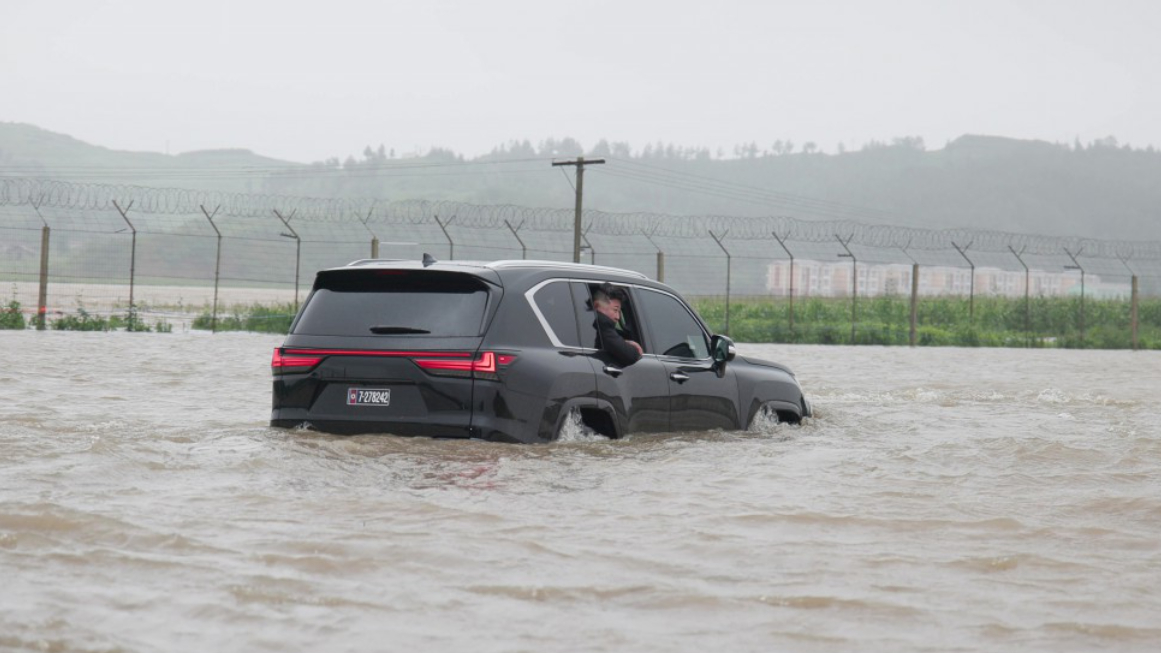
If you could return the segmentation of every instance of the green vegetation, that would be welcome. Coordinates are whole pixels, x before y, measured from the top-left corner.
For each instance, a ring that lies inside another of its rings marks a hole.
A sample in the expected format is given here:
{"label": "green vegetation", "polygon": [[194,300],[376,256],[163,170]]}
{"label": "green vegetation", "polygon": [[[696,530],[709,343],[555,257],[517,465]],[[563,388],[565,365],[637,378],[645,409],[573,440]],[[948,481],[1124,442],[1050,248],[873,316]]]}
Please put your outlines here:
{"label": "green vegetation", "polygon": [[[1130,302],[1122,300],[1087,300],[1085,304],[1085,331],[1083,339],[1079,330],[1079,298],[1033,298],[1029,304],[1031,336],[1025,329],[1025,306],[1023,298],[984,297],[974,300],[974,317],[970,315],[968,298],[943,297],[922,299],[917,306],[917,346],[1090,348],[1095,349],[1126,349],[1131,347]],[[758,343],[851,344],[851,300],[835,298],[812,298],[795,301],[795,329],[789,327],[789,303],[784,299],[733,299],[730,304],[730,335],[735,341]],[[884,296],[859,300],[854,342],[860,345],[909,345],[910,298]],[[234,306],[228,315],[218,316],[218,331],[249,331],[267,333],[286,333],[294,316],[294,304]],[[1161,349],[1161,299],[1140,300],[1138,346],[1143,349]],[[725,332],[725,299],[716,297],[693,299],[694,306],[714,331]],[[194,321],[193,328],[211,330],[211,315],[207,310]]]}
{"label": "green vegetation", "polygon": [[[295,306],[291,303],[264,305],[256,303],[249,306],[234,306],[228,315],[218,315],[216,329],[220,331],[247,331],[284,334],[288,332],[295,313]],[[209,330],[214,329],[213,316],[208,310],[194,320],[193,328]]]}
{"label": "green vegetation", "polygon": [[[957,297],[922,298],[917,305],[916,345],[923,346],[1002,347],[1042,347],[1116,349],[1131,348],[1130,302],[1122,300],[1088,300],[1085,304],[1085,331],[1081,338],[1079,299],[1038,297],[1030,300],[1027,330],[1024,298],[976,297],[973,316],[969,314],[969,299]],[[851,299],[812,298],[795,301],[793,331],[789,323],[789,302],[781,298],[731,300],[728,333],[737,342],[828,344],[851,344]],[[910,335],[910,297],[882,297],[859,299],[854,335],[856,345],[909,345]],[[1138,345],[1144,349],[1161,349],[1161,299],[1152,298],[1139,301]],[[692,303],[714,331],[725,332],[725,299],[704,297]]]}
{"label": "green vegetation", "polygon": [[92,315],[80,305],[76,315],[66,315],[52,321],[51,325],[54,330],[87,331],[109,331],[111,328],[109,319],[99,316]]}
{"label": "green vegetation", "polygon": [[85,331],[104,331],[123,330],[133,332],[147,332],[172,333],[172,326],[164,320],[157,320],[152,327],[139,318],[139,309],[135,306],[131,306],[125,315],[111,315],[107,317],[91,314],[79,302],[76,315],[66,315],[52,321],[51,325],[54,330]]}
{"label": "green vegetation", "polygon": [[0,330],[20,330],[26,328],[26,322],[21,309],[21,305],[14,297],[7,305],[0,310]]}

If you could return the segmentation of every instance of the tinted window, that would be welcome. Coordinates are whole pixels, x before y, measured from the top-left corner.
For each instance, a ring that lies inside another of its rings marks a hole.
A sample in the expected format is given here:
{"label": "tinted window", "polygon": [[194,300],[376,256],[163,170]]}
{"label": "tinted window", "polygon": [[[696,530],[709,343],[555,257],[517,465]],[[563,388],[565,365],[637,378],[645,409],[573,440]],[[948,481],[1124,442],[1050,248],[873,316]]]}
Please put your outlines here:
{"label": "tinted window", "polygon": [[651,329],[654,339],[652,350],[662,355],[701,359],[709,356],[708,343],[700,325],[683,304],[672,296],[652,291],[642,291],[638,295],[642,304],[643,318]]}
{"label": "tinted window", "polygon": [[488,293],[483,282],[463,274],[402,270],[362,270],[357,272],[341,271],[320,274],[315,290],[292,333],[303,335],[370,336],[381,335],[479,336],[481,330]]}
{"label": "tinted window", "polygon": [[601,346],[596,325],[596,317],[591,302],[591,295],[587,286],[582,283],[571,283],[575,307],[579,325],[581,347],[599,349]]}
{"label": "tinted window", "polygon": [[573,347],[581,347],[577,329],[577,322],[568,282],[552,282],[537,290],[533,297],[535,305],[556,337],[564,346]]}

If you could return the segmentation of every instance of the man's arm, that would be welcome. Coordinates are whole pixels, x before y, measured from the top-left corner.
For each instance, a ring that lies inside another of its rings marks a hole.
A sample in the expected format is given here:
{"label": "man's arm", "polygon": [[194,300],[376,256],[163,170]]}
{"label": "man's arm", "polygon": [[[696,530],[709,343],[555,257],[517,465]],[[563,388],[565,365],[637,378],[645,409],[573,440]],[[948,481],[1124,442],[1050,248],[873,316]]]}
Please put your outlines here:
{"label": "man's arm", "polygon": [[597,325],[601,340],[602,348],[607,353],[620,365],[625,366],[631,365],[641,358],[642,350],[637,343],[625,340],[616,330],[614,321],[598,312],[597,317]]}

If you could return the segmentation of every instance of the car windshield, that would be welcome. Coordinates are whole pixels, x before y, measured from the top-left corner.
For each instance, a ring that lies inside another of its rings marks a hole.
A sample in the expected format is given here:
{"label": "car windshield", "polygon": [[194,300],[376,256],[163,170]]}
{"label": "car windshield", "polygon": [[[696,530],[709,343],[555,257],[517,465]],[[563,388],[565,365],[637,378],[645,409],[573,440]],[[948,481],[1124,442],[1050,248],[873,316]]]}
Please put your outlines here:
{"label": "car windshield", "polygon": [[443,337],[480,336],[488,295],[485,284],[469,275],[454,273],[412,270],[346,270],[320,273],[315,290],[293,330],[296,335],[365,336],[398,336],[415,335]]}

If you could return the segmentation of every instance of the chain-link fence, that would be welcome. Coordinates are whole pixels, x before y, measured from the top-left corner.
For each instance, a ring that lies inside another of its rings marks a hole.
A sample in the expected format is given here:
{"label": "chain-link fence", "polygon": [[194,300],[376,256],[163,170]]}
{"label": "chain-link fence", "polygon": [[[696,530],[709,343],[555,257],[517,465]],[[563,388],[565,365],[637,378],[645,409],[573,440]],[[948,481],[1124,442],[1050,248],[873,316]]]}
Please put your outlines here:
{"label": "chain-link fence", "polygon": [[[1062,238],[977,230],[931,230],[780,217],[686,216],[584,212],[581,262],[631,269],[664,281],[693,300],[711,326],[740,340],[901,344],[1062,344],[1069,346],[1161,346],[1161,319],[1155,297],[1161,293],[1161,243]],[[336,200],[0,178],[0,276],[7,313],[20,309],[30,326],[45,327],[74,316],[121,316],[126,327],[164,323],[218,329],[221,320],[259,306],[280,307],[283,317],[293,312],[308,290],[316,270],[367,257],[417,259],[425,252],[445,260],[529,259],[573,260],[573,210],[414,201]]]}

